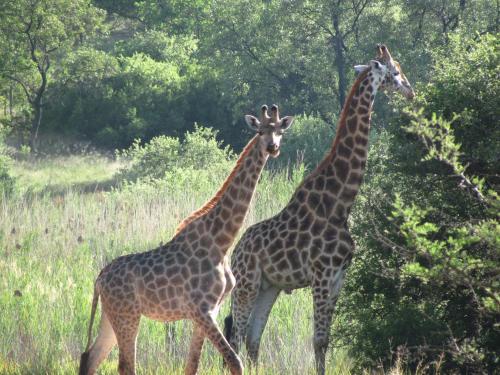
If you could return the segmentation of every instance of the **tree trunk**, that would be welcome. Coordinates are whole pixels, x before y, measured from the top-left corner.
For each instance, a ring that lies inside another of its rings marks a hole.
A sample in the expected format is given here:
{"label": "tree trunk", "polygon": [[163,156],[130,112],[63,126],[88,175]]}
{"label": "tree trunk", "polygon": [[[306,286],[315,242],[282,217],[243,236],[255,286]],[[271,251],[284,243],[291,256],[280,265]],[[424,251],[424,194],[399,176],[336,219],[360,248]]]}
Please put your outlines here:
{"label": "tree trunk", "polygon": [[38,133],[41,122],[43,110],[42,106],[43,104],[42,100],[42,96],[33,101],[32,105],[34,113],[30,133],[30,145],[32,152],[36,152],[38,148]]}
{"label": "tree trunk", "polygon": [[38,134],[41,123],[43,111],[43,96],[45,92],[47,83],[47,72],[50,66],[49,61],[47,56],[46,60],[46,64],[41,68],[39,64],[39,70],[42,82],[36,93],[35,98],[31,102],[34,114],[30,133],[30,145],[32,152],[36,152],[38,148]]}
{"label": "tree trunk", "polygon": [[332,39],[333,48],[335,53],[335,61],[339,79],[338,90],[339,104],[340,108],[339,113],[341,111],[345,101],[345,95],[347,83],[345,68],[346,63],[343,48],[343,39],[342,34],[339,27],[339,18],[338,14],[334,12],[332,15],[332,21],[335,32],[335,35]]}
{"label": "tree trunk", "polygon": [[11,122],[13,118],[13,88],[11,83],[9,86],[9,116]]}

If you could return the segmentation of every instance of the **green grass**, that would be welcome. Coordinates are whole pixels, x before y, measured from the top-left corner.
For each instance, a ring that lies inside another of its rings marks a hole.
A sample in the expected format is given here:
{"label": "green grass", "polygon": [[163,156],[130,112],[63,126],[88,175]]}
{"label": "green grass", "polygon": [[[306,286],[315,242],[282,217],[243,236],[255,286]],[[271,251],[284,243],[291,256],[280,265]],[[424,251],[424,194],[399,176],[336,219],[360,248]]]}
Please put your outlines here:
{"label": "green grass", "polygon": [[[201,192],[187,196],[185,192],[170,194],[154,189],[143,189],[105,193],[96,189],[85,190],[79,187],[89,184],[99,185],[104,181],[110,181],[117,166],[111,161],[93,156],[48,160],[31,165],[25,162],[15,165],[15,171],[23,191],[31,194],[18,194],[0,201],[0,321],[0,374],[74,374],[86,340],[94,280],[101,268],[112,259],[122,254],[144,251],[170,239],[179,221],[213,194],[217,186],[208,187]],[[309,289],[293,291],[292,296],[282,295],[275,306],[264,334],[260,358],[260,374],[312,374],[314,367],[312,343],[312,303]],[[138,374],[182,374],[188,348],[191,326],[187,321],[172,323],[175,335],[166,341],[166,325],[143,318],[138,341]],[[291,183],[283,174],[272,177],[266,174],[259,186],[257,196],[247,218],[246,226],[270,216],[285,205],[301,177],[299,172]],[[353,364],[344,351],[329,350],[327,374],[349,374]],[[206,342],[200,367],[200,374],[221,374],[221,357],[210,344]],[[99,374],[116,374],[116,348],[100,369]],[[221,325],[230,305],[227,299],[219,315]]]}
{"label": "green grass", "polygon": [[113,176],[120,166],[118,162],[97,154],[90,154],[88,155],[74,155],[40,159],[33,161],[22,161],[14,163],[12,171],[13,176],[17,179],[19,188],[21,192],[63,194],[69,189],[84,192],[92,192],[109,188],[114,182]]}

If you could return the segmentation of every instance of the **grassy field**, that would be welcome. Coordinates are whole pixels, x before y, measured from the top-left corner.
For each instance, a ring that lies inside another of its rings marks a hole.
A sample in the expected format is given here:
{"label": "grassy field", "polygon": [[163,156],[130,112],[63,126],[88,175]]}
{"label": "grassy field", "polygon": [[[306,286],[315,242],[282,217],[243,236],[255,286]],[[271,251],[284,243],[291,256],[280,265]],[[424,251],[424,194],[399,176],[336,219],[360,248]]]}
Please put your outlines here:
{"label": "grassy field", "polygon": [[[77,156],[33,162],[17,162],[14,168],[20,192],[0,202],[0,374],[74,374],[86,339],[94,279],[105,264],[118,255],[146,250],[170,239],[176,226],[183,217],[206,200],[215,190],[217,186],[209,187],[198,194],[186,196],[186,192],[170,193],[148,189],[133,191],[110,190],[113,183],[113,176],[119,166],[113,161],[97,156]],[[302,290],[280,297],[271,317],[262,344],[260,374],[312,374],[314,363],[312,345],[312,307],[309,290]],[[189,342],[191,326],[188,322],[173,323],[173,335],[167,338],[165,324],[143,319],[138,340],[138,367],[141,374],[173,374],[182,373]],[[260,185],[257,198],[247,218],[246,226],[271,215],[285,205],[299,177],[290,182],[284,175],[273,176],[265,175]],[[202,374],[221,374],[221,357],[210,344],[206,343],[200,368]],[[330,374],[349,374],[352,364],[343,351],[330,350],[328,369]],[[116,373],[117,353],[116,348],[100,370],[101,374]],[[221,323],[226,314],[229,304],[227,300],[218,316]]]}

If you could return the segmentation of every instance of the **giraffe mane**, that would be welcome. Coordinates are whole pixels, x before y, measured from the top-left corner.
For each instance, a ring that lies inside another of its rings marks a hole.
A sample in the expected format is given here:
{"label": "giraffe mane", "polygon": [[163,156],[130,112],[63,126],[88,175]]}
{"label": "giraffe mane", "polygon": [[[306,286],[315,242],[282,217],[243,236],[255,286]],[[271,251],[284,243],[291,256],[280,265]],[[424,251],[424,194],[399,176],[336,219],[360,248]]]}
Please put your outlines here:
{"label": "giraffe mane", "polygon": [[367,76],[371,68],[367,68],[362,72],[358,75],[350,90],[343,106],[336,131],[336,135],[333,142],[330,150],[323,159],[317,166],[303,181],[297,188],[296,191],[298,191],[310,178],[314,177],[320,173],[326,166],[330,164],[336,153],[337,146],[340,140],[340,133],[341,129],[346,127],[346,121],[351,101],[353,97],[357,91],[361,83]]}
{"label": "giraffe mane", "polygon": [[233,169],[222,185],[212,198],[207,201],[203,206],[193,212],[181,222],[175,231],[174,237],[178,235],[185,227],[200,217],[204,215],[210,211],[219,202],[223,195],[226,191],[237,173],[241,167],[246,157],[257,142],[259,137],[258,134],[252,138],[244,148],[240,154]]}

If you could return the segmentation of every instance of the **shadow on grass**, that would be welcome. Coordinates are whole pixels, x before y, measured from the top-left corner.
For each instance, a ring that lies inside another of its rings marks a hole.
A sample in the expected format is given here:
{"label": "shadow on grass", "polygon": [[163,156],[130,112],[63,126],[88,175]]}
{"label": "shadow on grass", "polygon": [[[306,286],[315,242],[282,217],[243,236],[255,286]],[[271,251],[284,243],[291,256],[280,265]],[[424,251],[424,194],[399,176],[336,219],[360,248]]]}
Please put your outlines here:
{"label": "shadow on grass", "polygon": [[42,187],[44,188],[33,190],[28,190],[25,194],[32,195],[44,195],[52,197],[57,196],[63,196],[70,192],[74,192],[84,194],[91,194],[110,191],[114,188],[118,187],[119,183],[117,178],[113,177],[105,180],[101,180],[87,181],[70,184],[52,184]]}

